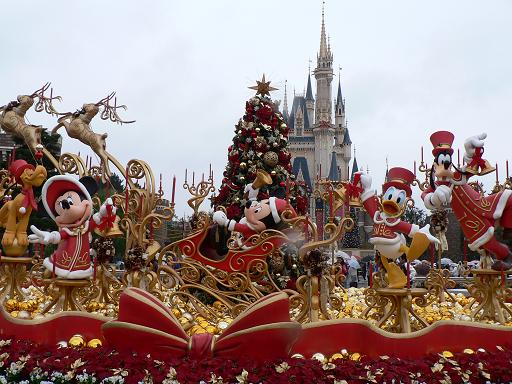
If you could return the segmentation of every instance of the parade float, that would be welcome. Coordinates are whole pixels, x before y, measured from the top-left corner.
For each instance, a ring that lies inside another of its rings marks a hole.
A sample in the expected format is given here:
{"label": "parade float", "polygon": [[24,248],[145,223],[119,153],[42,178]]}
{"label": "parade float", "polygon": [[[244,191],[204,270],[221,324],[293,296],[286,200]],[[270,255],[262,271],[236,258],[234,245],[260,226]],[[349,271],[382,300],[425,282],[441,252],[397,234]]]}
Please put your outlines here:
{"label": "parade float", "polygon": [[[263,78],[254,88],[256,95],[247,101],[243,118],[236,124],[233,145],[228,148],[228,164],[217,190],[212,170],[200,180],[186,171],[182,187],[190,193],[191,233],[167,245],[157,243],[153,232],[174,218],[176,181],[174,177],[170,206],[157,212],[164,195],[148,163],[135,158],[124,165],[106,150],[106,135],[93,132],[89,123],[96,117],[116,123],[134,123],[120,119],[115,92],[72,113],[60,113],[52,103],[58,99],[49,84],[0,108],[1,129],[22,141],[33,157],[31,162],[17,158],[14,148],[0,176],[2,248],[0,263],[1,298],[0,317],[0,378],[1,382],[208,383],[292,382],[296,383],[397,382],[464,382],[511,381],[512,292],[507,285],[510,263],[508,247],[495,238],[494,226],[500,226],[509,234],[511,182],[498,183],[489,195],[467,178],[494,170],[482,156],[485,136],[470,137],[465,143],[464,164],[453,165],[453,135],[444,131],[431,135],[434,160],[430,169],[422,158],[419,168],[423,178],[404,168],[392,167],[378,194],[369,175],[357,173],[352,181],[317,180],[317,190],[309,191],[292,174],[287,146],[288,127],[270,96],[271,84]],[[436,224],[450,204],[460,221],[471,248],[482,253],[479,268],[465,268],[467,295],[451,293],[453,282],[440,262],[433,263],[423,288],[412,287],[409,272],[413,260],[437,246],[439,259],[444,227]],[[362,206],[374,220],[371,242],[375,247],[378,270],[371,270],[368,289],[345,288],[343,270],[332,260],[337,243],[354,225],[349,208]],[[35,112],[45,112],[57,118],[53,134],[62,126],[70,137],[91,148],[101,161],[98,165],[69,152],[56,157],[43,143],[44,128],[26,123],[25,114],[35,103]],[[426,207],[433,210],[432,228],[407,222],[402,218],[405,208],[414,204],[410,194],[413,187],[421,188]],[[308,194],[312,194],[324,202],[327,215],[321,229],[308,213]],[[120,276],[111,260],[115,252],[114,241],[123,241],[125,269]],[[125,181],[121,190],[113,189],[109,179],[117,172]],[[46,216],[45,227],[28,224],[35,213]],[[404,254],[408,260],[406,273],[400,271],[394,261]],[[203,204],[208,197],[214,210]]]}

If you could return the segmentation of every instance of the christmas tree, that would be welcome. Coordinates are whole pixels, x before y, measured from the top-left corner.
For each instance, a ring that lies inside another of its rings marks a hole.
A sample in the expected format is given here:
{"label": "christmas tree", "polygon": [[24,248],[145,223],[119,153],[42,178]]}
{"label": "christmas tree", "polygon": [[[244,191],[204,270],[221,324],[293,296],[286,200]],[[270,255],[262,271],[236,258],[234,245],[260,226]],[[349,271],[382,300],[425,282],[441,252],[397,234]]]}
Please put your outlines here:
{"label": "christmas tree", "polygon": [[289,129],[282,115],[278,109],[278,103],[273,103],[269,92],[275,90],[263,77],[261,81],[257,81],[257,85],[249,88],[256,90],[256,95],[246,102],[244,115],[235,126],[235,135],[233,139],[233,144],[228,147],[228,163],[223,174],[223,179],[217,195],[212,200],[212,205],[216,208],[223,205],[226,209],[228,218],[239,220],[243,215],[243,209],[245,205],[244,192],[245,186],[253,182],[258,170],[265,170],[272,178],[272,184],[261,188],[258,195],[258,201],[273,196],[285,198],[287,188],[289,192],[290,202],[298,214],[307,213],[308,203],[306,184],[295,181],[291,165],[291,156],[287,149]]}
{"label": "christmas tree", "polygon": [[342,248],[360,248],[361,244],[359,229],[358,224],[357,212],[355,208],[351,207],[350,210],[350,216],[354,222],[354,226],[351,230],[346,232],[343,238],[342,243]]}

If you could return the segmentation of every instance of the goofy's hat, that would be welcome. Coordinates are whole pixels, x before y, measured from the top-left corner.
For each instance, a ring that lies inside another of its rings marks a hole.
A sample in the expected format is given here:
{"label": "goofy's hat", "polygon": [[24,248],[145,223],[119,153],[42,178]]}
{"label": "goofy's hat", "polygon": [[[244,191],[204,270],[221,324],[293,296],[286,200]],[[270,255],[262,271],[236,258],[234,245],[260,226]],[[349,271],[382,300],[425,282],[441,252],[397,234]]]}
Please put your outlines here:
{"label": "goofy's hat", "polygon": [[452,146],[454,139],[454,134],[448,131],[437,131],[430,136],[430,140],[433,146],[432,154],[435,156],[442,152],[446,152],[452,155],[454,151]]}

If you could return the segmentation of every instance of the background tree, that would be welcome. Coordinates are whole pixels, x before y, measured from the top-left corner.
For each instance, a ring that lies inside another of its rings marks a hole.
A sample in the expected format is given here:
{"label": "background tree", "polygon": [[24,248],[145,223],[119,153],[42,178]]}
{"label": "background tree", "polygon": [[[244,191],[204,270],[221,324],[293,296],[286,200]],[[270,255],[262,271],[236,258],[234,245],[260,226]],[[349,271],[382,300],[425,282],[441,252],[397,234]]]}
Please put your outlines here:
{"label": "background tree", "polygon": [[361,248],[361,240],[359,228],[358,223],[358,212],[355,207],[350,207],[350,216],[354,222],[354,226],[351,230],[346,232],[342,240],[341,248]]}
{"label": "background tree", "polygon": [[256,95],[246,102],[245,113],[236,125],[233,140],[233,144],[228,147],[228,161],[223,175],[224,177],[217,196],[212,199],[212,204],[215,208],[219,206],[225,206],[229,218],[240,219],[243,214],[243,208],[246,202],[244,198],[244,189],[246,185],[253,182],[259,169],[266,171],[272,176],[273,183],[261,189],[258,196],[259,201],[272,196],[285,198],[286,180],[290,179],[289,189],[291,203],[300,215],[307,211],[308,204],[307,191],[304,183],[298,183],[294,179],[290,160],[291,156],[287,149],[289,129],[282,115],[278,110],[277,104],[272,102],[269,95],[270,91],[274,90],[263,76],[262,81],[257,81],[258,85],[250,88],[257,91]]}
{"label": "background tree", "polygon": [[414,207],[407,206],[402,218],[404,220],[412,224],[416,224],[422,227],[426,224],[427,224],[427,217],[426,213],[423,209],[413,206]]}

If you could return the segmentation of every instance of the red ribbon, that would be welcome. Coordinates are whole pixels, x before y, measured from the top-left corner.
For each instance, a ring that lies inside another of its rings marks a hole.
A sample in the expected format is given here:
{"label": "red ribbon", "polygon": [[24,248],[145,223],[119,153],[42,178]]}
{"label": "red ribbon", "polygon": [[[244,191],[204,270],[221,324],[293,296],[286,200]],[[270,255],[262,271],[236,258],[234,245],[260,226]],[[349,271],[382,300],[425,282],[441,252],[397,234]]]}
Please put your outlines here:
{"label": "red ribbon", "polygon": [[357,185],[360,183],[361,174],[359,173],[354,174],[354,179],[352,183],[348,183],[346,186],[346,192],[349,198],[358,198],[363,191],[363,189]]}
{"label": "red ribbon", "polygon": [[471,167],[476,166],[477,169],[481,169],[485,167],[485,161],[482,159],[483,149],[482,147],[477,147],[476,149],[475,147],[475,152],[472,159],[471,163],[468,165]]}
{"label": "red ribbon", "polygon": [[107,211],[107,215],[103,218],[98,226],[99,229],[103,231],[104,230],[108,228],[113,228],[113,226],[115,221],[116,215],[112,214],[112,208],[111,204],[106,206]]}
{"label": "red ribbon", "polygon": [[26,210],[30,205],[35,212],[38,208],[35,199],[33,190],[30,186],[30,188],[23,188],[21,192],[24,196],[22,203],[22,208],[23,206]]}

